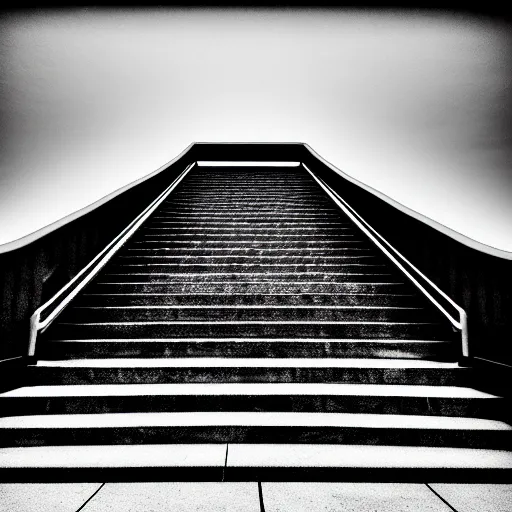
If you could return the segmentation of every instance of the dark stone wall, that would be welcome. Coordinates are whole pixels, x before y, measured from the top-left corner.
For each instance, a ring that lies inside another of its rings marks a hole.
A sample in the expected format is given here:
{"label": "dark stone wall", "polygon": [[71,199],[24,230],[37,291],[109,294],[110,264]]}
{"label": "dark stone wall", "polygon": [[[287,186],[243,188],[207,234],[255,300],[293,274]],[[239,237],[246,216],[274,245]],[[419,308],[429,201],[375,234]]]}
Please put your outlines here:
{"label": "dark stone wall", "polygon": [[488,254],[472,248],[399,210],[378,197],[345,179],[309,153],[302,161],[329,185],[381,235],[455,302],[465,310],[468,316],[468,324],[470,355],[474,357],[480,357],[507,364],[512,364],[512,261]]}
{"label": "dark stone wall", "polygon": [[168,186],[186,167],[191,161],[188,153],[156,175],[122,193],[106,203],[35,241],[25,246],[7,253],[0,254],[0,360],[27,355],[30,327],[30,318],[36,309],[52,297],[100,252]]}

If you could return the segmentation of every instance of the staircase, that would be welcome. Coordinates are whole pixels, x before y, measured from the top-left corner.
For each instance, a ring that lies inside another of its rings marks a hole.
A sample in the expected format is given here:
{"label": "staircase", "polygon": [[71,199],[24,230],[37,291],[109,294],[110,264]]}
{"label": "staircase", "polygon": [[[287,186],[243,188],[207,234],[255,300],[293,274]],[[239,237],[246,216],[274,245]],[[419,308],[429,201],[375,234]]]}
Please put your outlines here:
{"label": "staircase", "polygon": [[510,481],[512,469],[509,401],[478,389],[472,368],[458,365],[459,343],[445,318],[345,214],[304,167],[202,167],[195,165],[170,195],[52,324],[38,343],[37,362],[28,368],[28,385],[0,394],[0,479],[9,480],[246,480]]}

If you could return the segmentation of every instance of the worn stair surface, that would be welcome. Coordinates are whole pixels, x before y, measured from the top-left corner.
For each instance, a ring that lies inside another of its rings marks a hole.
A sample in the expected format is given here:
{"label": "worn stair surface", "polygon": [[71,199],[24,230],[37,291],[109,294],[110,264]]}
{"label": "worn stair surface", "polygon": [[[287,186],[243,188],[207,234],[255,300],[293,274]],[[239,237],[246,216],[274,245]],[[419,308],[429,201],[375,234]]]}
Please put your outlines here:
{"label": "worn stair surface", "polygon": [[458,344],[448,322],[392,264],[336,204],[303,167],[201,167],[195,166],[163,203],[62,313],[38,341],[37,363],[27,369],[26,386],[0,394],[0,478],[5,481],[163,479],[277,479],[415,481],[509,481],[512,477],[510,403],[504,398],[479,390],[472,369],[457,365]]}

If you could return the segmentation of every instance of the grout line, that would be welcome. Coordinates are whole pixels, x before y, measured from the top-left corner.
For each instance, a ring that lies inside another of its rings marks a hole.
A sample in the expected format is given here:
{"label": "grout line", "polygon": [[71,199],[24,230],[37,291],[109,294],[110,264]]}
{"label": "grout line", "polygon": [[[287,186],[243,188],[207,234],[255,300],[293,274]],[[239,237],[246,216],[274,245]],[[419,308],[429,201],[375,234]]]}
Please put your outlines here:
{"label": "grout line", "polygon": [[456,509],[446,500],[427,483],[424,484],[427,486],[428,490],[429,489],[444,503],[454,512],[458,512],[457,509]]}
{"label": "grout line", "polygon": [[258,482],[258,489],[260,508],[260,512],[265,512],[264,501],[263,497],[262,484],[261,482]]}
{"label": "grout line", "polygon": [[85,507],[99,492],[106,484],[106,482],[104,483],[102,483],[98,489],[93,493],[85,503],[84,502],[82,506],[75,512],[79,512],[82,511]]}
{"label": "grout line", "polygon": [[225,476],[227,467],[228,453],[229,447],[229,443],[226,443],[226,450],[224,468],[223,466],[222,482],[226,481],[225,480]]}

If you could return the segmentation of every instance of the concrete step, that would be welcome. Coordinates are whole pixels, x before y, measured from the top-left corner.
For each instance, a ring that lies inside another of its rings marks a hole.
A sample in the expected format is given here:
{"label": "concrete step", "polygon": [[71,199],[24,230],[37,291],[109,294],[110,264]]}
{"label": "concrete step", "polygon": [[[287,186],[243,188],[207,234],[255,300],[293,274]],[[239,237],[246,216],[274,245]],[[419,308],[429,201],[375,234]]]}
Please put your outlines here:
{"label": "concrete step", "polygon": [[234,239],[240,241],[256,241],[267,238],[271,240],[285,241],[289,240],[310,241],[347,240],[353,239],[357,241],[363,241],[364,237],[360,234],[352,230],[347,230],[332,228],[304,230],[298,229],[289,229],[289,230],[265,228],[264,230],[258,230],[247,228],[243,230],[230,229],[226,230],[213,230],[201,228],[200,230],[184,230],[178,233],[177,230],[167,229],[168,233],[162,232],[150,232],[142,229],[134,236],[134,240],[144,241],[158,238],[164,240],[170,238],[178,240],[191,240],[195,241],[212,240],[227,240]]}
{"label": "concrete step", "polygon": [[371,283],[349,282],[338,283],[313,281],[277,282],[270,283],[266,282],[237,281],[231,282],[197,282],[191,279],[178,282],[123,282],[119,281],[115,282],[108,277],[101,275],[97,278],[101,282],[93,282],[86,290],[92,293],[157,293],[170,294],[174,293],[183,294],[203,293],[224,294],[280,294],[284,293],[301,294],[316,294],[320,293],[333,295],[350,293],[379,294],[405,294],[411,290],[405,283],[395,282],[375,282]]}
{"label": "concrete step", "polygon": [[229,232],[223,233],[217,232],[184,232],[180,234],[151,233],[140,231],[133,236],[132,243],[146,244],[151,243],[167,244],[168,242],[194,245],[201,244],[214,244],[218,246],[226,243],[230,243],[236,246],[245,244],[249,247],[260,243],[264,246],[274,243],[284,244],[286,248],[288,241],[293,245],[304,244],[300,246],[308,246],[314,244],[329,247],[334,243],[355,244],[368,244],[359,234],[345,234],[341,232],[335,232],[331,234],[325,233],[292,233],[282,234],[281,232],[267,233],[262,232],[258,233],[241,233]]}
{"label": "concrete step", "polygon": [[321,321],[334,322],[338,321],[377,322],[431,322],[437,319],[430,311],[420,307],[374,306],[344,306],[304,305],[284,306],[272,305],[267,306],[255,305],[167,305],[151,305],[137,306],[76,306],[68,309],[59,317],[59,321],[69,323],[78,322],[87,323],[110,322],[129,322],[216,321],[226,322],[233,321],[283,321]]}
{"label": "concrete step", "polygon": [[267,292],[272,292],[274,283],[306,283],[311,284],[336,283],[403,283],[400,277],[380,269],[369,272],[364,272],[360,270],[355,270],[320,272],[309,269],[305,271],[291,272],[287,270],[279,271],[248,271],[244,272],[238,271],[210,272],[206,271],[196,272],[136,272],[131,271],[123,272],[105,272],[100,276],[101,282],[120,283],[145,283],[149,282],[162,283],[168,282],[181,283],[188,282],[192,284],[225,282],[239,285],[245,283],[267,283]]}
{"label": "concrete step", "polygon": [[245,217],[241,218],[228,217],[220,219],[213,217],[188,218],[172,217],[152,217],[145,226],[149,228],[193,228],[197,229],[202,228],[208,229],[213,228],[252,228],[256,229],[275,228],[293,228],[297,229],[314,227],[321,228],[356,229],[350,223],[335,219],[303,218],[296,219],[290,218],[286,219],[276,218],[278,219],[265,218],[267,219]]}
{"label": "concrete step", "polygon": [[183,206],[204,210],[213,209],[217,210],[222,209],[237,209],[241,210],[252,209],[272,209],[285,208],[300,209],[307,208],[317,210],[321,208],[332,208],[333,201],[326,197],[318,198],[314,200],[306,198],[302,199],[252,199],[232,199],[228,197],[224,199],[216,199],[192,200],[188,198],[174,199],[166,201],[162,204],[162,212],[166,208],[175,208]]}
{"label": "concrete step", "polygon": [[0,447],[10,446],[156,444],[163,444],[170,439],[175,443],[296,443],[359,445],[433,446],[511,449],[512,427],[503,421],[475,418],[457,418],[438,416],[413,416],[370,414],[319,413],[297,413],[198,412],[194,413],[153,413],[37,415],[0,418]]}
{"label": "concrete step", "polygon": [[458,354],[459,344],[433,340],[373,339],[337,339],[243,338],[147,338],[138,339],[125,337],[107,339],[99,337],[94,338],[70,339],[54,337],[43,342],[39,345],[40,357],[52,359],[113,358],[187,358],[191,357],[256,358],[367,358],[430,359],[438,361],[454,361]]}
{"label": "concrete step", "polygon": [[226,444],[216,444],[198,444],[190,445],[184,444],[91,446],[51,446],[12,448],[0,448],[0,482],[54,482],[119,481],[192,480],[221,481],[226,461]]}
{"label": "concrete step", "polygon": [[246,224],[232,223],[235,225],[198,225],[190,222],[179,225],[171,225],[162,223],[152,222],[140,228],[140,233],[146,236],[153,235],[168,235],[179,236],[183,234],[219,234],[222,236],[231,235],[252,235],[259,236],[268,234],[273,235],[279,235],[284,237],[292,235],[303,236],[311,234],[317,235],[322,234],[330,235],[332,234],[353,235],[358,232],[352,227],[344,225],[313,225],[301,226],[303,225],[288,226],[252,224]]}
{"label": "concrete step", "polygon": [[284,293],[268,294],[238,293],[229,292],[224,294],[218,293],[184,293],[180,294],[164,293],[83,293],[74,302],[74,306],[124,306],[167,305],[181,306],[194,305],[278,305],[282,306],[315,305],[362,306],[370,307],[381,306],[385,307],[394,306],[401,306],[416,307],[421,303],[420,298],[414,295],[398,294],[340,294],[336,295],[329,293],[303,294]]}
{"label": "concrete step", "polygon": [[366,262],[362,263],[356,263],[352,262],[319,264],[315,263],[283,263],[279,262],[265,263],[237,263],[212,261],[206,262],[180,262],[155,263],[151,262],[141,263],[130,263],[110,264],[106,275],[129,273],[135,275],[151,273],[160,274],[174,274],[178,273],[187,274],[196,273],[219,274],[233,274],[237,275],[241,273],[250,275],[271,274],[299,275],[312,273],[317,276],[322,274],[326,276],[351,274],[352,273],[360,274],[366,272],[372,275],[390,275],[387,266],[381,263]]}
{"label": "concrete step", "polygon": [[450,385],[467,386],[473,383],[473,373],[470,368],[458,366],[457,363],[447,363],[425,360],[312,358],[205,358],[183,357],[179,358],[141,358],[133,359],[123,358],[103,359],[41,360],[35,365],[28,367],[27,381],[32,385],[93,384],[107,384],[122,383],[126,384],[177,383],[252,382],[327,383],[394,384],[421,385]]}
{"label": "concrete step", "polygon": [[260,204],[258,205],[247,205],[223,203],[214,205],[204,204],[199,205],[185,204],[169,204],[163,205],[157,210],[156,215],[164,214],[168,213],[173,214],[177,212],[184,214],[192,213],[196,215],[224,215],[228,214],[255,215],[301,215],[308,214],[322,215],[326,214],[339,215],[339,209],[329,204],[320,205],[304,203],[299,205],[295,204],[287,204],[282,202],[269,205]]}
{"label": "concrete step", "polygon": [[327,199],[325,195],[317,190],[304,191],[296,190],[249,190],[236,192],[232,190],[228,191],[216,190],[212,192],[200,191],[190,189],[188,190],[177,191],[164,203],[169,204],[173,204],[177,202],[186,201],[191,204],[198,202],[202,203],[210,201],[214,202],[226,202],[261,203],[270,204],[274,201],[295,201],[311,203],[324,203]]}
{"label": "concrete step", "polygon": [[302,338],[337,339],[341,338],[372,339],[412,339],[451,340],[451,333],[446,325],[430,322],[399,322],[371,321],[366,322],[350,321],[324,321],[304,320],[296,321],[274,320],[246,320],[242,321],[161,321],[77,322],[58,322],[51,332],[52,339],[139,338],[167,338],[171,337],[198,338],[210,337],[219,338],[229,338],[233,337],[254,338],[268,337],[273,338],[292,337],[298,339]]}
{"label": "concrete step", "polygon": [[303,247],[274,247],[270,246],[266,247],[246,247],[241,244],[237,245],[213,247],[189,246],[184,245],[172,248],[166,247],[157,248],[143,247],[140,243],[131,247],[129,246],[119,252],[118,257],[131,256],[152,256],[157,257],[161,256],[178,258],[199,256],[204,257],[212,256],[219,257],[245,258],[259,256],[269,258],[275,257],[282,258],[296,258],[305,260],[316,258],[320,260],[324,257],[331,258],[357,258],[362,256],[371,257],[379,257],[374,254],[369,247],[359,246],[354,245],[341,248]]}
{"label": "concrete step", "polygon": [[328,444],[324,445],[312,444],[230,444],[225,476],[225,480],[248,481],[338,481],[415,482],[419,483],[430,482],[512,482],[512,455],[511,451],[445,447],[401,446],[403,447]]}
{"label": "concrete step", "polygon": [[0,403],[3,416],[17,416],[55,414],[154,412],[219,412],[223,411],[256,412],[291,412],[385,414],[437,416],[454,416],[503,420],[510,419],[510,400],[467,387],[441,386],[311,383],[180,383],[172,384],[47,385],[22,387],[0,394]]}
{"label": "concrete step", "polygon": [[115,259],[115,264],[130,264],[134,265],[149,264],[167,264],[171,263],[194,264],[219,264],[223,265],[232,264],[244,265],[242,264],[264,265],[275,264],[280,265],[301,266],[314,264],[319,266],[328,265],[359,264],[371,264],[380,263],[385,260],[374,255],[365,253],[340,255],[313,255],[309,254],[301,255],[277,254],[257,255],[240,253],[220,254],[212,253],[208,255],[196,254],[191,253],[187,254],[148,254],[126,253],[118,255]]}
{"label": "concrete step", "polygon": [[332,237],[321,241],[309,239],[294,239],[288,238],[274,239],[264,238],[244,241],[226,238],[218,237],[211,239],[195,239],[185,240],[169,239],[151,240],[146,237],[145,239],[133,239],[130,243],[130,248],[139,248],[152,249],[169,248],[167,249],[194,248],[209,249],[214,248],[238,250],[255,250],[274,249],[287,250],[308,249],[321,250],[338,249],[369,248],[369,242],[363,240],[349,239],[349,237],[333,239]]}
{"label": "concrete step", "polygon": [[512,479],[512,453],[504,450],[478,449],[449,447],[344,445],[336,444],[230,444],[216,443],[211,444],[95,445],[17,447],[0,449],[0,480],[4,482],[165,481],[316,481],[440,482],[494,482],[509,483]]}
{"label": "concrete step", "polygon": [[218,222],[223,220],[230,221],[237,221],[250,223],[301,222],[309,221],[330,222],[348,222],[347,217],[341,212],[336,212],[335,210],[323,212],[313,212],[291,211],[287,213],[283,212],[276,212],[272,211],[267,213],[256,210],[250,214],[239,211],[225,212],[212,212],[207,215],[203,212],[192,209],[188,210],[178,209],[170,210],[166,207],[166,213],[160,210],[154,213],[151,217],[151,221],[169,221]]}

